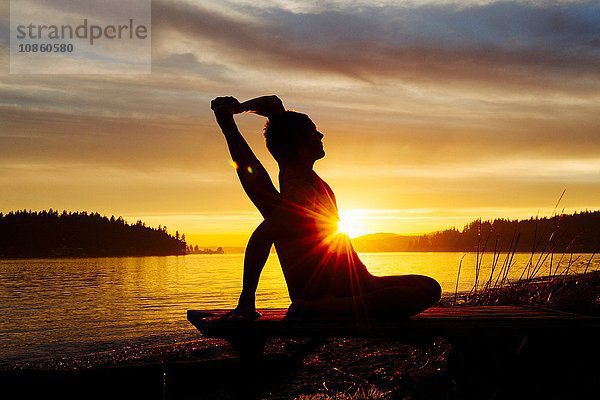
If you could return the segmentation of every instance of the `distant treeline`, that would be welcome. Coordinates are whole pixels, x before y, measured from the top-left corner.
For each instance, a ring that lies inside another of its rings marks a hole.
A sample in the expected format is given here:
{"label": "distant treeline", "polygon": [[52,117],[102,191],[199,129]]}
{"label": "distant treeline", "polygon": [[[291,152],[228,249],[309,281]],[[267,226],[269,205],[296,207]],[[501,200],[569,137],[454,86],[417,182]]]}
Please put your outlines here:
{"label": "distant treeline", "polygon": [[558,215],[554,217],[534,218],[523,220],[496,219],[492,221],[474,221],[465,226],[463,230],[451,229],[419,236],[405,236],[389,234],[379,234],[363,236],[353,240],[354,247],[359,251],[454,251],[467,252],[481,250],[485,247],[485,251],[490,253],[494,251],[539,252],[545,251],[566,252],[593,252],[598,249],[600,241],[600,211],[586,211],[569,215]]}
{"label": "distant treeline", "polygon": [[177,255],[186,253],[185,235],[179,236],[178,232],[173,236],[167,233],[166,227],[150,228],[140,221],[130,226],[122,217],[106,217],[97,213],[56,211],[51,209],[47,211],[35,212],[23,210],[0,215],[0,258],[32,258],[74,256],[139,256],[162,255]]}

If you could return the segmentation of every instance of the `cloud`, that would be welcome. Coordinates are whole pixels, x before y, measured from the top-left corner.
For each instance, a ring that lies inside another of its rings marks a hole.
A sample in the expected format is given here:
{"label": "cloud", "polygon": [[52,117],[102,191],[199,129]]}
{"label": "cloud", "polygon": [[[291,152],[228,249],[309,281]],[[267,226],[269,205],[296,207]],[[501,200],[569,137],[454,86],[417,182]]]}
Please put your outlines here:
{"label": "cloud", "polygon": [[[401,109],[406,119],[449,122],[461,117],[458,108],[482,116],[528,112],[537,107],[531,115],[555,115],[557,106],[564,110],[564,98],[582,110],[598,103],[600,48],[600,7],[592,3],[518,3],[472,2],[465,4],[453,2],[429,2],[425,6],[407,2],[400,6],[388,1],[355,5],[342,1],[305,3],[298,10],[298,2],[268,1],[255,4],[155,1],[153,5],[153,38],[154,70],[151,76],[4,76],[0,78],[0,102],[7,105],[99,115],[185,117],[197,115],[211,97],[228,92],[242,96],[275,91],[291,99],[299,108],[362,109],[373,113],[397,116]],[[76,6],[64,1],[68,11]]]}
{"label": "cloud", "polygon": [[170,54],[154,59],[152,66],[153,70],[160,69],[166,71],[200,75],[215,80],[222,81],[229,78],[227,76],[228,70],[226,66],[213,63],[200,62],[194,54],[190,52],[175,54]]}
{"label": "cloud", "polygon": [[502,87],[523,85],[538,89],[591,92],[598,89],[600,52],[600,6],[594,3],[582,3],[544,6],[540,4],[498,3],[464,6],[449,4],[408,7],[390,5],[354,7],[350,4],[334,10],[316,10],[312,12],[296,12],[283,8],[247,8],[254,20],[240,20],[209,8],[181,3],[155,2],[153,13],[156,31],[175,30],[188,37],[215,43],[211,49],[227,59],[237,56],[237,62],[246,62],[248,67],[308,71],[333,74],[373,82],[384,80],[401,80],[431,83],[473,82]]}
{"label": "cloud", "polygon": [[328,175],[334,177],[349,177],[359,179],[371,179],[408,178],[418,180],[449,181],[447,180],[462,181],[488,180],[493,179],[497,181],[501,180],[515,182],[552,182],[594,184],[600,180],[600,158],[590,159],[539,159],[535,160],[527,159],[514,160],[508,159],[475,163],[471,162],[455,163],[451,164],[407,165],[396,166],[388,164],[356,167],[351,170],[342,168],[328,171]]}
{"label": "cloud", "polygon": [[204,80],[190,79],[174,71],[168,74],[159,71],[148,76],[103,76],[61,75],[48,77],[47,75],[10,75],[1,80],[0,89],[0,105],[14,105],[27,109],[49,110],[80,114],[112,116],[175,116],[180,117],[198,115],[198,103],[208,104],[209,98],[203,91]]}
{"label": "cloud", "polygon": [[227,169],[228,154],[224,144],[216,140],[206,140],[209,131],[217,130],[203,119],[190,120],[180,119],[174,120],[84,115],[53,111],[22,109],[14,107],[0,107],[0,118],[3,122],[3,127],[0,131],[0,159],[4,161],[56,164],[85,164],[97,167],[111,167],[145,171],[169,166],[174,168],[202,170],[208,173]]}

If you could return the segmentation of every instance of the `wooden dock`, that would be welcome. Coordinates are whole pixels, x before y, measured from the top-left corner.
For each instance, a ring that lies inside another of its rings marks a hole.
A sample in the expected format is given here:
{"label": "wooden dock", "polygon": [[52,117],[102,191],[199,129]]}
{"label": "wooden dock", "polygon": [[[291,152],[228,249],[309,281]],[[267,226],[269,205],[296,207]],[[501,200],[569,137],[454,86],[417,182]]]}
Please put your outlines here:
{"label": "wooden dock", "polygon": [[339,318],[288,319],[285,314],[287,309],[261,309],[262,317],[255,321],[225,320],[220,318],[229,310],[188,310],[187,319],[206,337],[227,337],[251,330],[266,337],[303,337],[316,335],[321,337],[350,336],[368,337],[373,336],[395,337],[424,335],[451,336],[456,334],[490,336],[519,335],[551,335],[570,334],[575,332],[600,334],[600,318],[591,317],[556,311],[514,306],[467,306],[463,307],[433,307],[418,315],[411,318],[397,320],[358,320]]}

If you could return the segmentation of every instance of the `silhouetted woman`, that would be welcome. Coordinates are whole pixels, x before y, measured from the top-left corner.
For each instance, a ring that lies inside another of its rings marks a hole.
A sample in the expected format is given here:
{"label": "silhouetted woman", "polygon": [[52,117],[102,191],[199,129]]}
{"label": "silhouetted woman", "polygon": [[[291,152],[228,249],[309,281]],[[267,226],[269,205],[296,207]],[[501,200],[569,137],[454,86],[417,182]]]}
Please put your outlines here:
{"label": "silhouetted woman", "polygon": [[[255,310],[255,294],[261,272],[273,244],[276,248],[292,303],[288,311],[289,316],[334,315],[352,316],[361,318],[409,317],[429,308],[439,300],[442,290],[435,280],[426,276],[412,275],[378,277],[371,274],[355,252],[347,235],[338,231],[338,211],[333,190],[313,170],[314,163],[325,156],[322,140],[323,136],[307,115],[286,110],[278,96],[264,96],[241,103],[233,97],[220,97],[213,100],[211,106],[226,140],[243,188],[264,219],[252,234],[246,249],[244,264],[243,289],[237,306],[227,317],[255,318],[260,315]],[[252,151],[236,126],[233,115],[242,112],[252,112],[268,118],[264,132],[267,148],[278,163],[280,193],[276,190],[267,172]]]}

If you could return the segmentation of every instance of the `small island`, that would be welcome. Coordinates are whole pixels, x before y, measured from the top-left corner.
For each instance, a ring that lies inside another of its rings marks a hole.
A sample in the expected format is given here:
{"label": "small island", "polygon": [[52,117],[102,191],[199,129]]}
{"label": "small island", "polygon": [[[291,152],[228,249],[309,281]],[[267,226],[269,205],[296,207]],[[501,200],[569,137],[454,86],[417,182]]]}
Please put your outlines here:
{"label": "small island", "polygon": [[169,234],[166,227],[161,226],[154,228],[146,226],[142,220],[130,225],[121,217],[110,217],[102,216],[98,213],[57,211],[51,209],[40,211],[23,210],[4,214],[0,213],[0,258],[38,258],[61,257],[96,257],[119,256],[152,256],[185,255],[187,251],[185,236],[176,232],[174,236]]}
{"label": "small island", "polygon": [[206,248],[202,249],[197,245],[194,246],[190,245],[187,248],[187,254],[223,254],[225,253],[222,247],[218,247],[214,250],[210,248]]}

